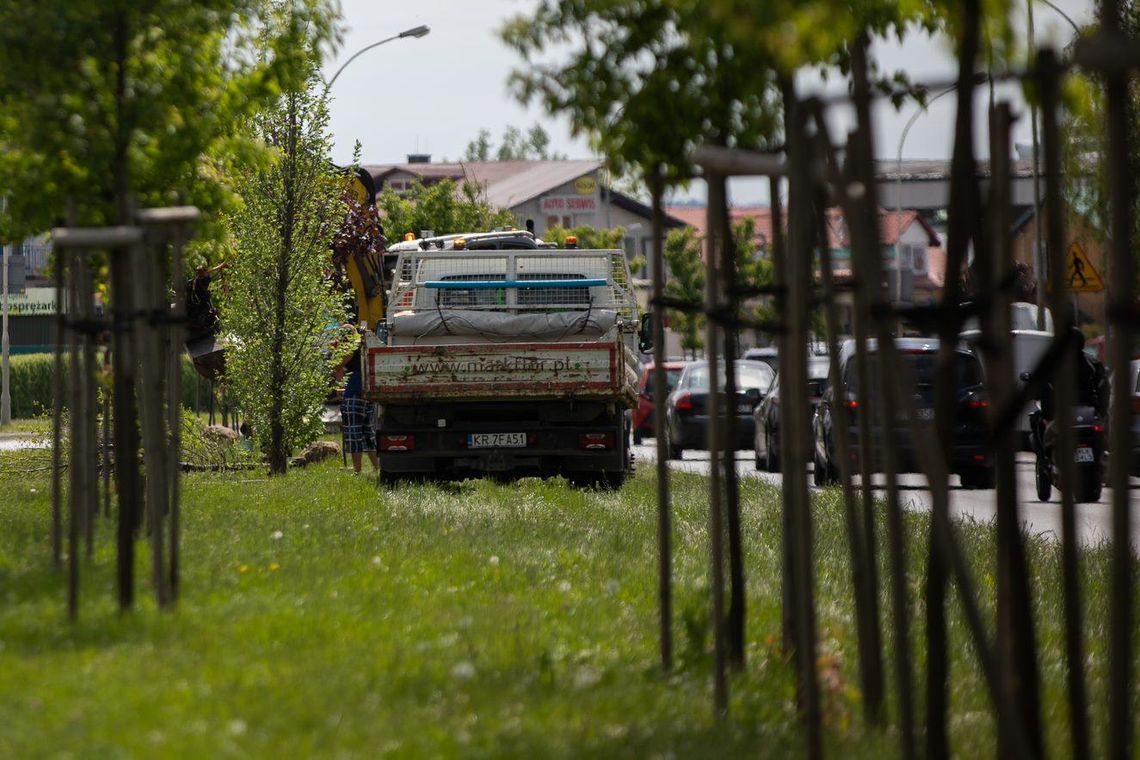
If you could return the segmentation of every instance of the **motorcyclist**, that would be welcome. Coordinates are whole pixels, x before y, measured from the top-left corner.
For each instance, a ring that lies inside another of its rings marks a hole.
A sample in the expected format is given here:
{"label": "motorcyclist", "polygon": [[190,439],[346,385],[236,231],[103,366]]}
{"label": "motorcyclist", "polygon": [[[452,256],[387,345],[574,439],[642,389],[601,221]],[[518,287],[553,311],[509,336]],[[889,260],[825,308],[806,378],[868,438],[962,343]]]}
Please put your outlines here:
{"label": "motorcyclist", "polygon": [[[1109,395],[1107,374],[1102,363],[1086,354],[1084,350],[1085,341],[1083,332],[1073,327],[1073,341],[1078,352],[1074,362],[1075,371],[1074,406],[1093,407],[1101,420],[1106,418]],[[1051,450],[1056,437],[1053,428],[1056,410],[1055,405],[1055,372],[1051,372],[1042,387],[1039,423],[1046,451]]]}

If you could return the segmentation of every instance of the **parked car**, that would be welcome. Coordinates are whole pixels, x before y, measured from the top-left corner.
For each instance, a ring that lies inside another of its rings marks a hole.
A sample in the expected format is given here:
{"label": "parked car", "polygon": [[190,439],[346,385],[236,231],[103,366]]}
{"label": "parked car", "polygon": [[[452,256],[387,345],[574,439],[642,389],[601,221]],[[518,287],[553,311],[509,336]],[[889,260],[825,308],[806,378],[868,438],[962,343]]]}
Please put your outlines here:
{"label": "parked car", "polygon": [[1133,476],[1140,476],[1140,360],[1130,361],[1129,374],[1132,414],[1132,439],[1133,451],[1130,469]]}
{"label": "parked car", "polygon": [[[645,436],[655,436],[655,409],[654,362],[643,366],[638,383],[638,404],[632,414],[632,426],[634,443],[640,444]],[[684,361],[666,361],[664,365],[666,376],[666,384],[665,393],[666,397],[675,388],[685,365]]]}
{"label": "parked car", "polygon": [[[685,449],[707,449],[706,433],[709,418],[707,411],[709,391],[709,364],[705,360],[687,364],[666,403],[667,445],[670,459],[680,459]],[[740,360],[735,363],[736,399],[727,402],[735,406],[736,432],[735,449],[749,449],[754,437],[752,412],[774,380],[775,373],[769,365],[759,361]],[[724,376],[724,364],[718,376],[723,388]]]}
{"label": "parked car", "polygon": [[[985,413],[988,402],[984,394],[982,365],[977,355],[966,346],[956,347],[954,372],[957,413],[954,426],[951,457],[952,471],[960,476],[964,488],[992,488],[994,481],[993,467],[986,443]],[[835,425],[834,408],[841,403],[853,412],[865,403],[870,411],[872,469],[877,470],[882,460],[883,433],[875,406],[881,397],[874,386],[866,392],[858,387],[853,341],[845,341],[840,350],[838,378],[832,377],[821,399],[814,422],[814,479],[817,485],[837,482],[839,473],[836,437],[841,432]],[[894,343],[907,368],[918,424],[933,427],[935,386],[939,347],[938,339],[912,338],[897,338]],[[917,454],[908,422],[900,413],[891,434],[897,444],[900,472],[917,472]],[[847,437],[854,466],[858,466],[859,432],[855,413],[849,415]],[[868,356],[873,372],[879,357],[876,341],[868,341]]]}
{"label": "parked car", "polygon": [[[1038,306],[1024,302],[1014,302],[1010,306],[1013,381],[1021,388],[1025,382],[1020,377],[1026,372],[1032,371],[1049,348],[1054,336],[1054,325],[1051,313],[1047,308],[1041,314],[1043,329],[1037,330]],[[1029,420],[1034,404],[1026,403],[1017,419],[1017,429],[1022,435],[1022,446],[1029,448],[1031,426]],[[981,344],[982,332],[977,318],[970,318],[959,336],[973,348]]]}
{"label": "parked car", "polygon": [[759,347],[747,349],[742,356],[741,359],[753,361],[761,361],[769,365],[775,371],[779,371],[779,356],[778,349],[773,345],[768,347]]}
{"label": "parked car", "polygon": [[[782,373],[778,373],[772,387],[766,391],[763,400],[754,411],[754,440],[753,445],[757,469],[775,472],[780,469],[780,402],[779,391]],[[813,418],[827,384],[829,369],[828,356],[809,355],[808,360],[808,385],[809,419]],[[809,439],[807,452],[810,458],[813,445]]]}

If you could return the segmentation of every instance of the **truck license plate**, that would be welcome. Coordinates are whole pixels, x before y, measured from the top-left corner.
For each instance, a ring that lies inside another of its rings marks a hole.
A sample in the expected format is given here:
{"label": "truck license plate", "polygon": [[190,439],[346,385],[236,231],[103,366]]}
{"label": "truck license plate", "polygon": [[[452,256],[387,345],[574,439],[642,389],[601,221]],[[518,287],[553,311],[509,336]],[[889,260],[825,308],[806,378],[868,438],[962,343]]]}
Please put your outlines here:
{"label": "truck license plate", "polygon": [[1081,447],[1074,450],[1074,461],[1078,463],[1090,463],[1095,461],[1093,449],[1089,447]]}
{"label": "truck license plate", "polygon": [[522,432],[514,433],[473,433],[468,435],[467,448],[516,448],[527,447],[527,434]]}

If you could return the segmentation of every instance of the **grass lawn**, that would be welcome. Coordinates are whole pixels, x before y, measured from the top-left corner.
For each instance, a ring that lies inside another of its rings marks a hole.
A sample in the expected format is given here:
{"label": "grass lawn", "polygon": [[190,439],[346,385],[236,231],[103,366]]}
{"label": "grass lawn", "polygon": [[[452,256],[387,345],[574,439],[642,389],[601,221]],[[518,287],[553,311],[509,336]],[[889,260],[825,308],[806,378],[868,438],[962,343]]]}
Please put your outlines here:
{"label": "grass lawn", "polygon": [[[138,611],[121,617],[113,604],[112,530],[102,520],[95,558],[84,565],[82,615],[75,626],[64,621],[64,584],[49,560],[47,480],[19,473],[20,454],[8,454],[0,467],[0,757],[202,757],[340,758],[468,756],[793,757],[802,754],[791,667],[779,652],[779,498],[777,490],[751,479],[743,484],[749,592],[748,665],[732,679],[731,716],[721,723],[712,718],[707,610],[708,547],[703,477],[675,476],[676,671],[664,677],[657,664],[655,497],[648,467],[619,494],[571,490],[562,481],[408,487],[386,492],[328,462],[272,481],[250,474],[193,474],[185,480],[183,599],[172,614],[156,612],[144,587]],[[861,722],[844,532],[838,492],[827,492],[817,502],[819,629],[829,752],[842,757],[896,757],[895,733],[865,729]],[[1030,554],[1038,576],[1040,635],[1051,755],[1066,755],[1058,548],[1034,541]],[[993,756],[994,738],[988,702],[953,595],[952,742],[961,757]],[[1086,588],[1090,594],[1089,678],[1101,733],[1104,700],[1107,558],[1099,549],[1086,555]],[[962,531],[980,586],[992,593],[991,530],[975,524]],[[924,516],[909,516],[912,600],[921,590]],[[915,601],[911,618],[921,623],[921,605]]]}
{"label": "grass lawn", "polygon": [[52,422],[50,416],[41,416],[42,417],[12,419],[8,424],[0,425],[0,433],[13,433],[39,435],[50,435],[52,428]]}

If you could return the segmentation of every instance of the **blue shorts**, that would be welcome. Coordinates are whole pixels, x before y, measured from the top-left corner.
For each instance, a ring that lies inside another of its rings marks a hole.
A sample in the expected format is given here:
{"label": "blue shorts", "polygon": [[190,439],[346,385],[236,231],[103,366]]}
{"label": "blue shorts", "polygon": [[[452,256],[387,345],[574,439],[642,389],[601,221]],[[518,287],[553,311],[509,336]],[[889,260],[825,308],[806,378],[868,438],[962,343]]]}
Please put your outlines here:
{"label": "blue shorts", "polygon": [[376,450],[375,432],[371,423],[372,403],[360,398],[343,398],[341,404],[342,428],[346,452],[352,454]]}

